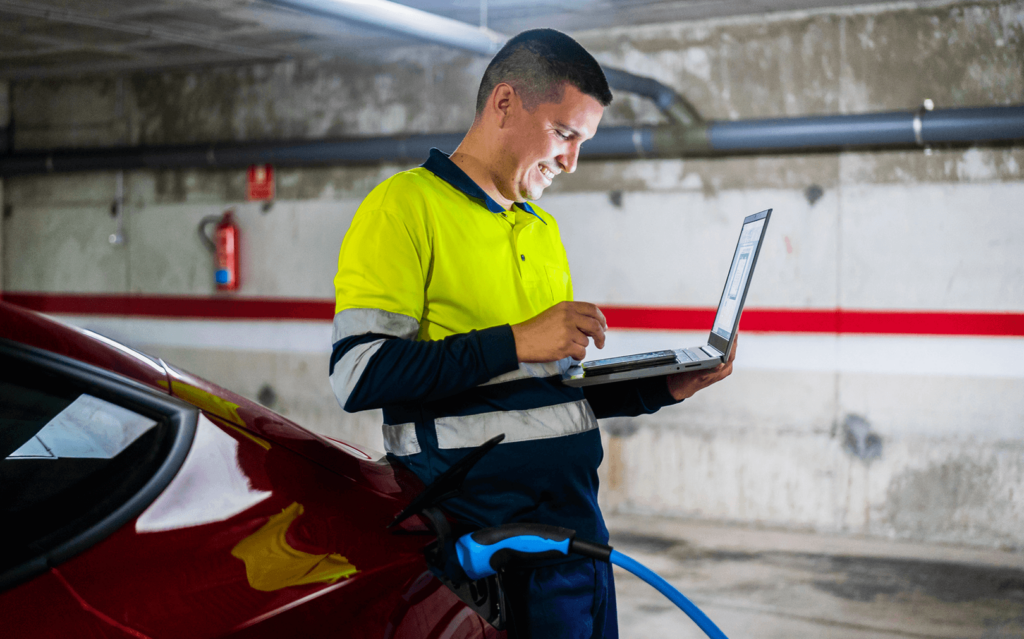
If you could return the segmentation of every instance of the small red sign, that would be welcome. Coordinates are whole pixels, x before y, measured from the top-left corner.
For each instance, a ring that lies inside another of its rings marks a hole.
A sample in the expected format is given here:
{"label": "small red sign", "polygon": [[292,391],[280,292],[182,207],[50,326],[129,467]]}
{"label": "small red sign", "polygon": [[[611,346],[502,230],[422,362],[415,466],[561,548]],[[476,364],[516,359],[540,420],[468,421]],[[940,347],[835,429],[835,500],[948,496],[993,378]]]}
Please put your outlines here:
{"label": "small red sign", "polygon": [[275,194],[273,165],[268,164],[263,165],[251,165],[248,170],[247,177],[247,201],[262,201],[274,199]]}

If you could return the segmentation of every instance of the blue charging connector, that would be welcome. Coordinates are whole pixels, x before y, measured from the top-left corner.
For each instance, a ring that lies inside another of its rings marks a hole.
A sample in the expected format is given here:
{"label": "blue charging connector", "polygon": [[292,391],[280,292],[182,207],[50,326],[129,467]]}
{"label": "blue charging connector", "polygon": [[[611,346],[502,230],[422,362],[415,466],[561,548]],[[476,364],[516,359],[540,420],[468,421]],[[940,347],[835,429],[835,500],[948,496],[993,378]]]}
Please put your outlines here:
{"label": "blue charging connector", "polygon": [[490,576],[516,560],[530,560],[534,561],[561,557],[569,554],[574,531],[553,526],[512,524],[478,531],[463,536],[456,543],[456,552],[460,565],[470,578],[476,580]]}
{"label": "blue charging connector", "polygon": [[726,635],[693,603],[664,579],[635,560],[606,545],[575,539],[575,532],[569,529],[537,524],[509,524],[464,535],[456,543],[456,553],[460,564],[468,576],[475,580],[487,577],[517,561],[537,561],[575,554],[615,564],[627,570],[650,584],[675,604],[712,639],[727,639]]}

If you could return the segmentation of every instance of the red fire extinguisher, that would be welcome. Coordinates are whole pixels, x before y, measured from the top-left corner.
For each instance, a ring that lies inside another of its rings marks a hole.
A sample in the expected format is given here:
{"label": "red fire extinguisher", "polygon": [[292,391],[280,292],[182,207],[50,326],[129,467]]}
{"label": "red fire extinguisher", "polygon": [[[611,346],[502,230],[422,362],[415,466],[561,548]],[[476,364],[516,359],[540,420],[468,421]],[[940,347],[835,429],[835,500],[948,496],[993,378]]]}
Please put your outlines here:
{"label": "red fire extinguisher", "polygon": [[[233,211],[229,209],[224,212],[222,216],[208,216],[201,221],[199,227],[199,235],[209,250],[214,254],[215,260],[214,280],[218,291],[233,291],[239,288],[239,230],[234,218]],[[212,240],[207,233],[207,226],[216,223]]]}

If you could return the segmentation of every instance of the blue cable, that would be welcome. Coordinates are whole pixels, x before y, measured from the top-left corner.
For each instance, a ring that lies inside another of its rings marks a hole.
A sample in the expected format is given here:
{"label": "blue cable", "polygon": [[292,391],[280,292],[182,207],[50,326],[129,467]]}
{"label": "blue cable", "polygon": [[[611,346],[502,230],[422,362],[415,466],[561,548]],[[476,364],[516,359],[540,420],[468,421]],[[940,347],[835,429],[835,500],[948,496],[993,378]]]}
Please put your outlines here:
{"label": "blue cable", "polygon": [[568,529],[539,524],[507,524],[462,535],[455,544],[458,561],[467,575],[474,580],[481,579],[494,574],[505,566],[523,559],[549,559],[575,554],[617,565],[629,571],[655,588],[676,605],[700,627],[710,639],[727,639],[726,635],[693,603],[661,577],[635,560],[606,545],[573,538],[576,532]]}
{"label": "blue cable", "polygon": [[609,557],[610,562],[627,570],[648,583],[679,607],[686,614],[712,639],[727,639],[726,635],[694,604],[664,579],[635,560],[613,549]]}

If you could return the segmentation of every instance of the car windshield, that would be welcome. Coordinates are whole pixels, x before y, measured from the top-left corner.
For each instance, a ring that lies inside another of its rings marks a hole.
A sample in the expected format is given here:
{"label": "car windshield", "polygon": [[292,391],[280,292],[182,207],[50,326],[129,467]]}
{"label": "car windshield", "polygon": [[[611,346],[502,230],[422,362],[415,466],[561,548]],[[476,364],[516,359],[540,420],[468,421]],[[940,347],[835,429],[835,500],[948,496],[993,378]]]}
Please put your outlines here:
{"label": "car windshield", "polygon": [[161,422],[123,407],[97,396],[104,393],[88,388],[70,376],[37,367],[14,358],[0,357],[0,504],[0,517],[5,522],[4,533],[7,541],[0,553],[0,570],[6,570],[50,550],[97,523],[127,500],[150,476],[164,454]]}

